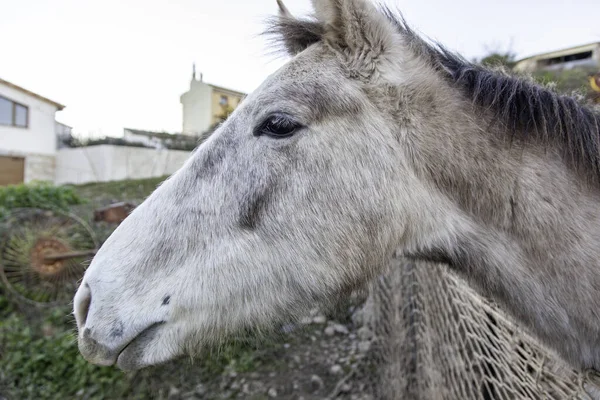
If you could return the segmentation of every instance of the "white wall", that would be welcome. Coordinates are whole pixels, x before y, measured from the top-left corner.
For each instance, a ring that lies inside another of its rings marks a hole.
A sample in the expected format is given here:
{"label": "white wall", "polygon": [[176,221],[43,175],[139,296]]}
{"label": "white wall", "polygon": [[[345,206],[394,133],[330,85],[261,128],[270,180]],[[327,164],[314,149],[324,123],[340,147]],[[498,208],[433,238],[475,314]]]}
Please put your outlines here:
{"label": "white wall", "polygon": [[183,111],[183,123],[182,132],[185,134],[198,135],[209,129],[211,122],[211,115],[212,87],[204,82],[193,79],[190,84],[190,90],[182,95],[180,99]]}
{"label": "white wall", "polygon": [[56,184],[78,184],[90,182],[107,181],[156,177],[172,174],[181,167],[188,158],[192,152],[173,150],[138,148],[134,147],[107,145],[85,147],[59,150],[56,159]]}
{"label": "white wall", "polygon": [[0,151],[5,154],[25,155],[31,153],[51,155],[56,154],[55,115],[57,107],[4,84],[0,82],[0,95],[8,99],[24,105],[29,108],[29,123],[27,128],[23,128],[0,125]]}

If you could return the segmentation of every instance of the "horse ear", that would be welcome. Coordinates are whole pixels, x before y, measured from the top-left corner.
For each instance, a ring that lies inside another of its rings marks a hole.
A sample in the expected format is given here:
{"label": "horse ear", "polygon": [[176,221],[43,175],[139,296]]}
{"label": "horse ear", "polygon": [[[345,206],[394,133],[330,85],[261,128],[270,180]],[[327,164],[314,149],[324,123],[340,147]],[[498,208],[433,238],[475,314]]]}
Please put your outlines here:
{"label": "horse ear", "polygon": [[279,8],[279,16],[283,18],[293,18],[293,16],[289,11],[285,5],[282,0],[276,0]]}
{"label": "horse ear", "polygon": [[398,47],[401,40],[401,36],[391,21],[372,4],[366,0],[312,0],[317,19],[324,25],[324,39],[335,48],[341,49],[350,58],[354,57],[354,65],[358,61],[362,63],[370,64],[373,68],[377,62],[384,60]]}
{"label": "horse ear", "polygon": [[322,32],[322,27],[319,21],[298,19],[292,15],[283,2],[283,0],[276,0],[280,11],[276,22],[272,25],[270,33],[274,33],[278,36],[280,41],[289,55],[294,56],[307,48],[308,46],[321,40]]}

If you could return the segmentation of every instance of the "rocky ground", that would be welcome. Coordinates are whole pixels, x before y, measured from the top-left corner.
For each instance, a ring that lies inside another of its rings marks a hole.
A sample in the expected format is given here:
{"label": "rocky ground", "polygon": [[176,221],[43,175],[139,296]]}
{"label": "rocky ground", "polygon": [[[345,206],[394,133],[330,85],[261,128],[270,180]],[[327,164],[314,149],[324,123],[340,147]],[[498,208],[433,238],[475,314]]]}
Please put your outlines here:
{"label": "rocky ground", "polygon": [[362,323],[362,308],[350,306],[348,310],[348,318],[329,319],[326,315],[315,310],[297,326],[288,326],[284,328],[285,332],[280,339],[281,343],[270,343],[267,350],[257,347],[256,352],[265,352],[247,366],[237,360],[228,365],[220,375],[210,381],[196,383],[194,387],[186,389],[172,385],[167,393],[161,393],[158,397],[165,397],[169,399],[291,399],[295,400],[336,399],[369,400],[374,398],[369,394],[373,377],[369,375],[367,365],[373,336],[369,328]]}

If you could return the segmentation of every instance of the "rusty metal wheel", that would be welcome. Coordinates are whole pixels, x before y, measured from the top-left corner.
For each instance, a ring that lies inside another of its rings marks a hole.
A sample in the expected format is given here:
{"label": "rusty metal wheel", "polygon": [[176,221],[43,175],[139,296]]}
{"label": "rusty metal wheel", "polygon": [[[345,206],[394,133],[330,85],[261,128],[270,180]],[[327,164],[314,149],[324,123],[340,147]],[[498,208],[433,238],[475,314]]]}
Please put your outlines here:
{"label": "rusty metal wheel", "polygon": [[12,210],[0,223],[0,279],[9,292],[19,300],[30,304],[43,305],[66,304],[71,301],[73,295],[90,259],[97,249],[97,242],[91,228],[79,218],[68,213],[30,208]]}

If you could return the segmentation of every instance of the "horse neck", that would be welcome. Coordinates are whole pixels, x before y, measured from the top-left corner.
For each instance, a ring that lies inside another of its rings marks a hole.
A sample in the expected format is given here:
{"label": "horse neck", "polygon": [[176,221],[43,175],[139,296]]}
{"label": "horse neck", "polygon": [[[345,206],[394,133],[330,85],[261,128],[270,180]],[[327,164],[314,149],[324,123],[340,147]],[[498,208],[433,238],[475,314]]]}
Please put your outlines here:
{"label": "horse neck", "polygon": [[[444,261],[486,295],[503,304],[509,312],[544,341],[577,366],[600,368],[600,319],[596,310],[600,309],[600,267],[599,262],[600,218],[597,208],[600,200],[598,188],[586,186],[573,169],[568,167],[558,148],[513,142],[508,133],[497,131],[491,120],[475,110],[469,102],[460,100],[460,94],[455,93],[454,100],[441,89],[441,96],[427,95],[436,101],[416,107],[413,129],[406,127],[407,155],[418,177],[431,189],[430,198],[436,199],[431,208],[443,208],[435,214],[447,216],[431,222],[430,233],[437,240],[425,240],[417,245],[416,257]],[[418,109],[426,110],[419,114]]]}

